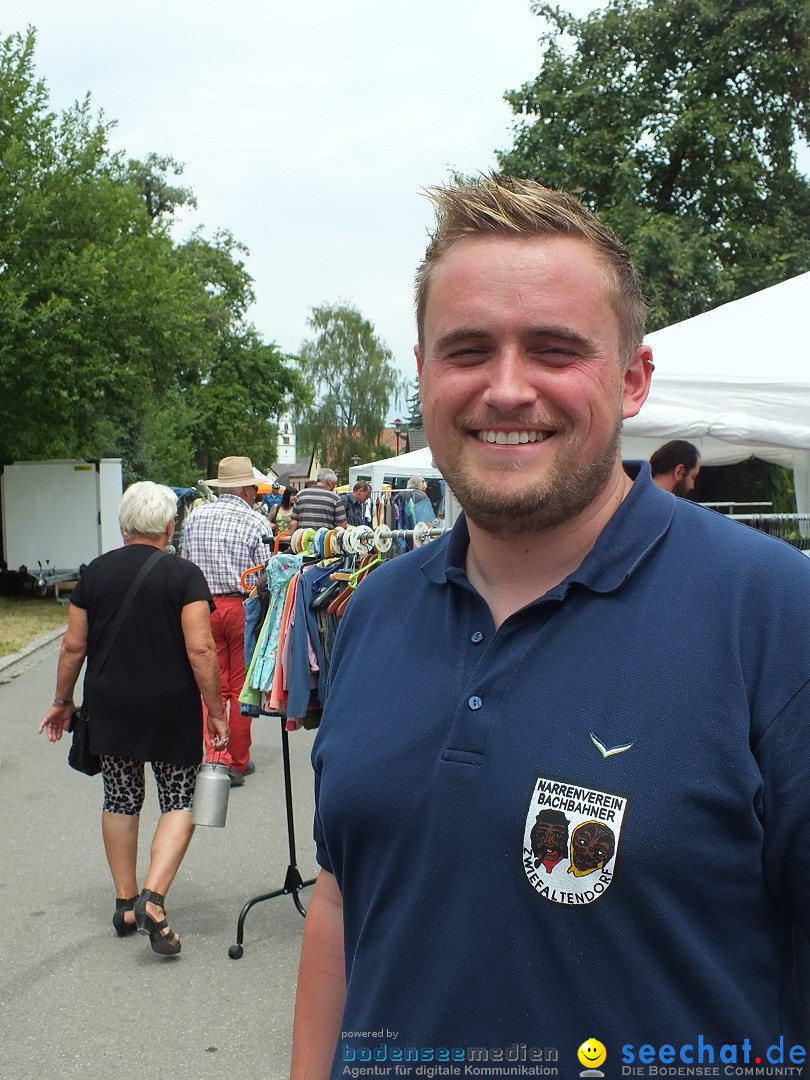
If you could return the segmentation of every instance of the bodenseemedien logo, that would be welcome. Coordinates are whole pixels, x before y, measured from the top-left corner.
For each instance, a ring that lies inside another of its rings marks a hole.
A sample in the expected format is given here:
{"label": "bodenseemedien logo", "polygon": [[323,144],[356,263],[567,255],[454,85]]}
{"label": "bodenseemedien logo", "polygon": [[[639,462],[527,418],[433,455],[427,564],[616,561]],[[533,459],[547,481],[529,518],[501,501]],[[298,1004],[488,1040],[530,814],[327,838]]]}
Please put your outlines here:
{"label": "bodenseemedien logo", "polygon": [[578,1047],[577,1055],[580,1062],[585,1068],[579,1073],[580,1077],[604,1077],[604,1073],[600,1071],[600,1066],[604,1064],[607,1055],[605,1046],[598,1040],[594,1038],[589,1038]]}

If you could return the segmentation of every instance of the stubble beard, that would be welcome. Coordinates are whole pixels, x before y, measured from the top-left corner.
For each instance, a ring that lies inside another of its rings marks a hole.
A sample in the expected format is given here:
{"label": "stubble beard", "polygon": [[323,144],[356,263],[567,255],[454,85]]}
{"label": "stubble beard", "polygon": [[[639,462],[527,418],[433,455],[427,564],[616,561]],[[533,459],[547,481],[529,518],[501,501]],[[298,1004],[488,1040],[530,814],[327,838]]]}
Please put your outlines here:
{"label": "stubble beard", "polygon": [[518,532],[538,532],[550,529],[574,519],[590,506],[606,488],[614,470],[620,452],[621,422],[619,417],[612,435],[597,458],[589,462],[581,462],[581,440],[569,434],[557,433],[551,438],[566,440],[545,474],[537,483],[519,491],[503,490],[498,484],[498,474],[492,474],[482,480],[463,459],[461,447],[451,449],[445,459],[436,463],[467,516],[478,528],[494,536],[504,536]]}
{"label": "stubble beard", "polygon": [[673,487],[673,494],[679,497],[687,499],[691,497],[692,491],[685,477],[681,480],[676,482]]}

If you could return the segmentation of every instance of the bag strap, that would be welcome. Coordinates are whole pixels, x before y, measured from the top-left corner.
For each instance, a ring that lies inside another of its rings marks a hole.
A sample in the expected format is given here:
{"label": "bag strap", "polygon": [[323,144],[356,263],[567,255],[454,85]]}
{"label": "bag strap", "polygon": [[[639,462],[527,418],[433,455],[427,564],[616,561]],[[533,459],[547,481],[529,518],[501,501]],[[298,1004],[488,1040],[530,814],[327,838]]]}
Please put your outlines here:
{"label": "bag strap", "polygon": [[98,662],[93,675],[98,676],[116,639],[130,607],[143,582],[152,569],[165,554],[164,549],[157,549],[144,563],[133,580],[123,601],[110,632],[100,649]]}

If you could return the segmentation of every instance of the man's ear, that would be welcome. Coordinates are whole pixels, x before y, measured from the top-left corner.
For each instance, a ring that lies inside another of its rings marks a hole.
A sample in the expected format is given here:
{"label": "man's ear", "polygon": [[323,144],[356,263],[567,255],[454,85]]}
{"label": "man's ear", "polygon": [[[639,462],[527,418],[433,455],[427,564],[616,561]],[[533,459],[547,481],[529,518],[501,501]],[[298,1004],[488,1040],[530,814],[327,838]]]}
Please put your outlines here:
{"label": "man's ear", "polygon": [[686,467],[682,464],[677,464],[674,470],[674,477],[676,481],[680,481],[686,473]]}
{"label": "man's ear", "polygon": [[634,416],[639,412],[649,393],[653,368],[651,347],[642,344],[634,350],[631,360],[624,373],[623,380],[623,419]]}

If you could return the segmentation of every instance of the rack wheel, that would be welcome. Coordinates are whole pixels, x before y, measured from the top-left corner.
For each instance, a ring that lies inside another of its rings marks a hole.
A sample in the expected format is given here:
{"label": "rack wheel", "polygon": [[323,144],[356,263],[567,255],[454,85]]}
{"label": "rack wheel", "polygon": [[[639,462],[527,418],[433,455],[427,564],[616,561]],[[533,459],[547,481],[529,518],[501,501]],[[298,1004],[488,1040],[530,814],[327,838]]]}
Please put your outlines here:
{"label": "rack wheel", "polygon": [[243,946],[239,944],[235,944],[229,948],[228,953],[229,958],[234,959],[238,959],[242,958],[244,953]]}

